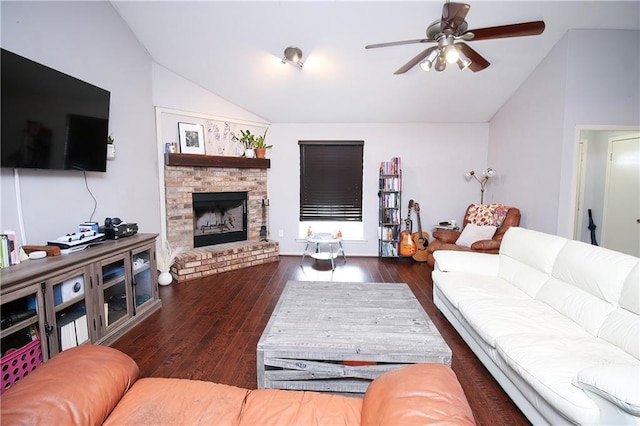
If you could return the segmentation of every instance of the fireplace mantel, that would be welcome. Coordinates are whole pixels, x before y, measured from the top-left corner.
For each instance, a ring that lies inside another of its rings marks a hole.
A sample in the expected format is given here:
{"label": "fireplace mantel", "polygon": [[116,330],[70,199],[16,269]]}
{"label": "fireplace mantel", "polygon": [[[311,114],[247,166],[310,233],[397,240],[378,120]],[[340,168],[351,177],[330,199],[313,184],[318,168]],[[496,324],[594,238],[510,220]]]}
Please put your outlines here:
{"label": "fireplace mantel", "polygon": [[193,154],[165,153],[165,166],[180,166],[203,167],[225,168],[266,169],[270,168],[270,159],[247,158],[227,156],[217,156]]}

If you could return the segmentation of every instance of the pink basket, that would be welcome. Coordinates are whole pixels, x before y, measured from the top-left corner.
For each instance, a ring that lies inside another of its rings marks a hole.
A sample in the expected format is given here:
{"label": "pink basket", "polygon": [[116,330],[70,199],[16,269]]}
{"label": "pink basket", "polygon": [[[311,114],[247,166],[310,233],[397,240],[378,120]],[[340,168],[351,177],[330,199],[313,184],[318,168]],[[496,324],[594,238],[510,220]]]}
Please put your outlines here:
{"label": "pink basket", "polygon": [[40,339],[37,339],[21,348],[6,355],[0,359],[0,365],[2,374],[1,382],[0,395],[8,389],[14,384],[27,375],[43,362],[42,357],[40,343]]}

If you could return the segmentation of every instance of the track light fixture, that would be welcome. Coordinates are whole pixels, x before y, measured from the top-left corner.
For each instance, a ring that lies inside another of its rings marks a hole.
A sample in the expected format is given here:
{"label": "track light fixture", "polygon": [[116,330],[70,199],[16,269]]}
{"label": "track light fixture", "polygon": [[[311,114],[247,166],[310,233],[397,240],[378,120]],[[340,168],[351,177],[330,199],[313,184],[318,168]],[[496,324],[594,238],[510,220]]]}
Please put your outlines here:
{"label": "track light fixture", "polygon": [[281,63],[285,64],[288,61],[296,65],[301,68],[303,67],[302,57],[303,53],[301,49],[297,47],[287,47],[284,51],[284,56]]}
{"label": "track light fixture", "polygon": [[496,171],[491,168],[487,168],[486,171],[482,172],[482,179],[478,178],[474,170],[470,170],[472,171],[466,173],[465,176],[466,179],[469,180],[473,177],[481,186],[481,199],[480,204],[483,204],[484,198],[485,187],[489,179],[496,175]]}

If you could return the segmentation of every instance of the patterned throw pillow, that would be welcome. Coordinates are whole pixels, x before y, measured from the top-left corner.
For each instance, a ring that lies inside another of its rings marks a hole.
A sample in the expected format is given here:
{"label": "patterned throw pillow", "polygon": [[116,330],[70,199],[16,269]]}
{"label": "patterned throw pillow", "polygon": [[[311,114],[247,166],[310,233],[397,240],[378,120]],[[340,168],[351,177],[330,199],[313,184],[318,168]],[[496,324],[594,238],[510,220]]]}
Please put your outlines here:
{"label": "patterned throw pillow", "polygon": [[480,226],[490,225],[499,228],[506,217],[508,210],[509,209],[502,204],[492,204],[488,205],[482,204],[474,204],[469,210],[468,222]]}

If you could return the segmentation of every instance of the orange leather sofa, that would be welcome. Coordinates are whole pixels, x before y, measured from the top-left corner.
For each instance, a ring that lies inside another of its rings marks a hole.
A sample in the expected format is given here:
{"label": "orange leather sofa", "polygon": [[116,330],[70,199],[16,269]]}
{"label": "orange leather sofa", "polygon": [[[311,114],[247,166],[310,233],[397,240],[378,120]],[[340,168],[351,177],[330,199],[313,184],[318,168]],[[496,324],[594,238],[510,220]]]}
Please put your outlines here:
{"label": "orange leather sofa", "polygon": [[270,389],[250,390],[216,383],[176,378],[138,378],[139,372],[138,366],[130,357],[112,348],[92,345],[85,345],[67,350],[55,356],[5,392],[0,398],[0,412],[2,424],[109,425],[143,424],[188,425],[196,424],[217,425],[360,425],[381,424],[406,425],[427,424],[474,425],[474,419],[462,389],[454,373],[448,366],[437,364],[416,364],[386,373],[372,382],[363,398],[359,398],[304,391],[290,391]]}
{"label": "orange leather sofa", "polygon": [[[435,261],[433,255],[434,251],[441,250],[470,251],[493,254],[498,254],[503,236],[508,229],[513,226],[519,226],[521,217],[521,211],[516,207],[503,207],[508,209],[504,218],[501,224],[497,229],[493,237],[489,240],[483,240],[473,243],[470,248],[464,247],[456,244],[457,239],[460,237],[462,231],[444,230],[433,231],[433,235],[434,241],[427,246],[427,264],[434,268]],[[472,204],[467,207],[464,217],[462,229],[470,223],[470,213],[474,207],[479,205]]]}

